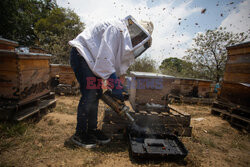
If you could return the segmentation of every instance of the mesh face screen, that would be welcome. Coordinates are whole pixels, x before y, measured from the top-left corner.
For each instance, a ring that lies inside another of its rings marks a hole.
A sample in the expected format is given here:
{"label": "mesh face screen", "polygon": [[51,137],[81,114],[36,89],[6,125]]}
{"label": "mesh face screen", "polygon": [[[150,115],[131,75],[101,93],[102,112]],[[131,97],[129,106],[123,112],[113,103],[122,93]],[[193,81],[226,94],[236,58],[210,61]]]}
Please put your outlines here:
{"label": "mesh face screen", "polygon": [[134,53],[135,58],[137,58],[139,56],[145,51],[149,48],[149,44],[147,41],[146,43],[135,50]]}
{"label": "mesh face screen", "polygon": [[141,28],[134,23],[133,20],[129,19],[128,20],[128,25],[127,25],[129,33],[131,38],[132,46],[134,47],[140,43],[148,37],[148,35],[141,30]]}

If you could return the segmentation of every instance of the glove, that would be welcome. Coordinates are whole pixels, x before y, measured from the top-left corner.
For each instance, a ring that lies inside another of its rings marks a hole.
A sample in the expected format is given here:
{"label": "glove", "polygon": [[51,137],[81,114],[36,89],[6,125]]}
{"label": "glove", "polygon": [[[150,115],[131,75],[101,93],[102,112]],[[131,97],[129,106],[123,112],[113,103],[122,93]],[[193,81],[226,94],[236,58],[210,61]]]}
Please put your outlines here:
{"label": "glove", "polygon": [[109,87],[113,90],[112,91],[111,95],[121,101],[124,102],[124,98],[122,92],[123,94],[122,88],[123,90],[120,79],[116,76],[116,73],[112,73],[109,78],[108,80],[109,84],[108,83]]}

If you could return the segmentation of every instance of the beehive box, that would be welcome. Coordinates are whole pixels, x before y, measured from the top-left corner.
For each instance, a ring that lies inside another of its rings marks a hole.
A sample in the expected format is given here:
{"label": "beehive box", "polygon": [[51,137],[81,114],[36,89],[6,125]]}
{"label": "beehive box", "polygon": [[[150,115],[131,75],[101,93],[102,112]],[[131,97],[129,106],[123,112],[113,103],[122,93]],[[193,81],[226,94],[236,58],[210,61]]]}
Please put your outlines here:
{"label": "beehive box", "polygon": [[228,47],[227,49],[228,53],[228,57],[224,74],[223,83],[222,81],[220,92],[217,99],[214,103],[212,107],[211,113],[217,115],[221,115],[227,118],[231,124],[245,129],[250,132],[250,105],[249,101],[250,97],[250,42],[244,43]]}
{"label": "beehive box", "polygon": [[75,76],[74,72],[71,67],[70,65],[56,64],[52,64],[50,65],[51,67],[51,77],[56,77],[54,76],[59,75],[59,83],[61,84],[65,84],[70,85],[74,87],[80,86],[79,85]]}
{"label": "beehive box", "polygon": [[22,104],[30,101],[31,100],[50,92],[50,68],[49,63],[51,55],[42,53],[23,53],[14,50],[18,46],[16,42],[8,41],[10,40],[0,39],[1,46],[0,55],[0,98],[3,100],[10,100],[15,103]]}
{"label": "beehive box", "polygon": [[[143,105],[147,103],[152,103],[164,105],[166,102],[164,99],[165,96],[170,94],[178,96],[191,97],[203,98],[208,97],[210,93],[212,93],[213,89],[211,89],[212,81],[208,80],[198,79],[184,78],[180,78],[172,76],[164,75],[155,73],[137,72],[131,72],[132,76],[131,77],[131,83],[127,85],[129,85],[130,101],[134,109],[136,108],[136,105]],[[195,96],[195,89],[197,90]]]}
{"label": "beehive box", "polygon": [[[162,132],[170,132],[179,136],[186,136],[190,137],[192,133],[192,128],[190,125],[191,116],[188,114],[182,111],[177,111],[173,106],[166,108],[156,107],[152,106],[148,106],[144,105],[146,106],[142,106],[138,109],[138,113],[132,110],[130,111],[130,115],[134,118],[136,123],[140,126],[145,128],[145,127],[155,132],[159,130]],[[112,110],[112,109],[108,108],[103,111],[101,111],[101,115],[103,116],[101,128],[106,135],[112,136],[121,138],[123,133],[128,125],[128,121],[127,121],[116,113]],[[129,102],[125,102],[127,106],[130,106]]]}
{"label": "beehive box", "polygon": [[2,38],[0,38],[0,50],[5,50],[14,51],[15,49],[18,45],[18,43],[17,42]]}
{"label": "beehive box", "polygon": [[249,101],[250,97],[250,42],[246,42],[248,43],[245,43],[233,46],[227,48],[228,52],[228,59],[227,61],[222,84],[219,98],[226,100],[227,100],[238,105],[242,105],[245,106],[250,107]]}

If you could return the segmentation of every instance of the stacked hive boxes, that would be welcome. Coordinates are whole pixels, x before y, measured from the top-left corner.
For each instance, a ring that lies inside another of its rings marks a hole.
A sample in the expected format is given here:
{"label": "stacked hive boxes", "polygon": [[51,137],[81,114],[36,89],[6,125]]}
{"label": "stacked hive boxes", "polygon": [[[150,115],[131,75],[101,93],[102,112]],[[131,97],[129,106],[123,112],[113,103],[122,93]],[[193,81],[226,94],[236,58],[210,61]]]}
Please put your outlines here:
{"label": "stacked hive boxes", "polygon": [[[37,101],[37,99],[41,99],[44,95],[51,96],[50,91],[50,68],[49,63],[51,55],[42,53],[21,52],[14,49],[18,46],[18,43],[16,42],[1,38],[0,41],[0,95],[1,102],[0,107],[0,118],[7,119],[19,119],[23,118],[21,112],[21,108],[27,104],[31,103],[33,101]],[[30,112],[23,115],[29,115],[35,111],[31,110]],[[51,103],[54,101],[53,96]],[[14,109],[16,111],[13,113]]]}
{"label": "stacked hive boxes", "polygon": [[250,42],[235,45],[227,48],[228,52],[228,57],[224,74],[223,83],[222,81],[220,93],[216,101],[213,105],[212,112],[214,114],[219,114],[224,116],[228,118],[229,122],[240,127],[250,130],[250,105],[249,101],[250,97]]}
{"label": "stacked hive boxes", "polygon": [[55,64],[51,64],[51,77],[54,78],[57,74],[59,77],[59,85],[55,88],[56,93],[61,94],[61,93],[66,94],[78,94],[79,92],[79,84],[72,69],[69,65]]}

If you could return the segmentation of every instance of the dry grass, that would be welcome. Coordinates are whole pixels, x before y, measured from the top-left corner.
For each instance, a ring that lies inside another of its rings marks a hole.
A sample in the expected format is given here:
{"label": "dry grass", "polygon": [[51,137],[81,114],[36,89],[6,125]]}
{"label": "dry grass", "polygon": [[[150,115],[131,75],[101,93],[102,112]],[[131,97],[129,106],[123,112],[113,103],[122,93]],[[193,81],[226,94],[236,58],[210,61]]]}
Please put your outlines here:
{"label": "dry grass", "polygon": [[[76,110],[78,103],[79,97],[74,97],[62,96],[58,98],[57,106],[52,113],[47,114],[38,123],[27,122],[14,125],[5,123],[0,123],[0,166],[127,166],[190,166],[249,166],[249,161],[250,139],[248,134],[244,134],[231,127],[226,121],[218,117],[211,115],[209,106],[186,105],[178,105],[175,107],[192,115],[191,124],[193,128],[192,138],[182,138],[182,140],[189,151],[188,155],[185,159],[185,163],[144,161],[140,163],[130,159],[128,151],[128,146],[126,141],[113,140],[110,144],[99,147],[91,150],[75,147],[69,140],[75,129],[76,121]],[[195,118],[205,118],[199,122]]]}

